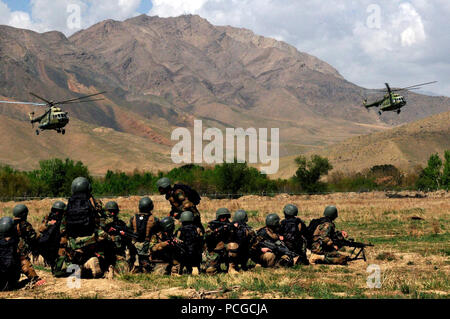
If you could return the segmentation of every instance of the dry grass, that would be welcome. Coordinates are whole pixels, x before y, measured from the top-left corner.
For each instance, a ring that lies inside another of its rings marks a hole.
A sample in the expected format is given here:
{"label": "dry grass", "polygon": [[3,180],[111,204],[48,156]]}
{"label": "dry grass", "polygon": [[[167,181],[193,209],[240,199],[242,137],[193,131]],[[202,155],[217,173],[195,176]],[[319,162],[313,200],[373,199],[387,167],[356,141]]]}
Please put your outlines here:
{"label": "dry grass", "polygon": [[[235,200],[211,200],[204,198],[199,206],[203,222],[213,219],[217,208],[226,207],[231,210],[244,209],[249,212],[249,223],[255,227],[260,227],[268,213],[275,212],[281,216],[283,205],[294,202],[299,208],[299,216],[306,221],[319,217],[326,205],[336,205],[339,210],[339,217],[336,223],[338,228],[347,230],[355,240],[374,243],[376,247],[369,247],[366,252],[368,261],[356,261],[347,266],[303,266],[292,269],[255,269],[233,276],[226,274],[194,277],[190,276],[172,277],[154,274],[146,275],[123,275],[111,280],[83,280],[81,289],[67,289],[65,279],[53,279],[47,269],[39,267],[38,272],[49,281],[46,286],[29,290],[0,293],[0,297],[11,298],[367,298],[448,298],[450,294],[450,194],[445,192],[431,193],[425,198],[388,199],[383,192],[307,196],[280,195],[273,197],[246,196]],[[35,227],[56,199],[25,202],[30,208],[29,220]],[[122,209],[122,219],[127,220],[136,210],[139,197],[120,197],[115,199]],[[368,264],[378,264],[381,270],[381,289],[367,288]],[[167,214],[170,205],[160,196],[152,196],[155,203],[155,215],[161,217]],[[4,215],[10,214],[15,202],[0,203],[0,212]],[[105,203],[109,199],[101,199]]]}

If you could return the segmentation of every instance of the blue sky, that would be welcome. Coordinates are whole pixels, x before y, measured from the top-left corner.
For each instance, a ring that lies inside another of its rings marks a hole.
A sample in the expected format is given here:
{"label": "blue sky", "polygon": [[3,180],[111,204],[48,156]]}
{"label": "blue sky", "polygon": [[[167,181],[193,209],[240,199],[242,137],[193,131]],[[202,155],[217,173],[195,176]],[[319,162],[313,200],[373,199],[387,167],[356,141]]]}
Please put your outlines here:
{"label": "blue sky", "polygon": [[[437,80],[438,83],[425,87],[425,91],[450,96],[450,18],[450,0],[325,0],[309,0],[305,1],[287,0],[0,0],[0,24],[42,32],[57,30],[68,36],[103,20],[112,19],[121,21],[143,13],[154,16],[167,17],[185,14],[197,14],[215,25],[228,25],[250,29],[254,33],[286,42],[301,51],[315,56],[332,65],[348,80],[358,85],[369,88],[383,88],[383,83],[387,82],[396,87],[404,87],[419,83]],[[68,24],[70,14],[68,8],[74,4],[77,5],[81,14],[80,23],[75,27]]]}

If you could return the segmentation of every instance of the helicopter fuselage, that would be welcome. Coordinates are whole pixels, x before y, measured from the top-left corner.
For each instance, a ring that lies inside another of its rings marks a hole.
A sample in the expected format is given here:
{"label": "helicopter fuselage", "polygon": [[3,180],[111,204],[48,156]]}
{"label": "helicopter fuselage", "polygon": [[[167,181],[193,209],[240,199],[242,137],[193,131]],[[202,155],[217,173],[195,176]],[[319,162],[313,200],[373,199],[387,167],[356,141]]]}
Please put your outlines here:
{"label": "helicopter fuselage", "polygon": [[381,107],[381,111],[393,111],[401,109],[405,104],[406,106],[406,101],[403,96],[400,95],[395,93],[391,93],[391,98],[390,100],[388,93],[385,97],[383,101],[380,106]]}
{"label": "helicopter fuselage", "polygon": [[65,127],[69,122],[69,118],[67,114],[68,113],[63,111],[58,107],[51,107],[47,112],[40,117],[34,120],[34,121],[38,120],[39,124],[39,129],[44,130],[58,130]]}

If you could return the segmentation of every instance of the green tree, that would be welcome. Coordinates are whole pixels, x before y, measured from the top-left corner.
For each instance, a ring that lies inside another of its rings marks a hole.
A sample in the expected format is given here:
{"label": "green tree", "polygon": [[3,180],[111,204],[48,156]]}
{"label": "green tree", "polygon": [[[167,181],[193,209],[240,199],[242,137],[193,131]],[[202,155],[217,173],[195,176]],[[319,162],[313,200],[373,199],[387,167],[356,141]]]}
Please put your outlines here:
{"label": "green tree", "polygon": [[248,183],[249,171],[247,163],[236,163],[224,163],[220,165],[216,165],[214,169],[215,171],[215,182],[218,191],[231,194],[236,194],[241,191],[243,191],[243,187]]}
{"label": "green tree", "polygon": [[322,175],[327,175],[329,171],[333,168],[329,162],[327,158],[320,157],[319,155],[313,155],[309,161],[305,156],[300,156],[295,159],[295,161],[298,166],[298,168],[294,176],[294,177],[299,184],[302,190],[310,193],[314,193],[321,192],[326,190],[327,186],[326,184],[319,181]]}
{"label": "green tree", "polygon": [[64,161],[60,159],[55,159],[39,161],[40,169],[32,172],[29,175],[38,191],[39,195],[48,196],[70,196],[72,180],[80,176],[85,177],[92,182],[92,178],[89,173],[88,169],[81,161],[75,162],[67,158]]}
{"label": "green tree", "polygon": [[427,189],[434,190],[441,188],[442,176],[441,170],[442,166],[442,161],[437,153],[431,155],[428,161],[428,165],[424,168],[420,174],[418,179],[416,185],[418,189],[427,190]]}

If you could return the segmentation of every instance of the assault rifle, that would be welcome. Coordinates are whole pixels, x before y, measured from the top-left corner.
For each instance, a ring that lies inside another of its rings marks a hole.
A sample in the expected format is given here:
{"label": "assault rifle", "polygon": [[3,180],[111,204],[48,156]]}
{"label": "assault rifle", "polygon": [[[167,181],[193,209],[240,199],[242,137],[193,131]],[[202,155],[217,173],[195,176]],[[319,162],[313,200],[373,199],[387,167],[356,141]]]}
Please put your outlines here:
{"label": "assault rifle", "polygon": [[290,250],[289,249],[281,240],[277,240],[276,242],[272,242],[268,240],[266,240],[262,242],[262,245],[270,249],[275,255],[280,256],[286,255],[292,259],[298,256],[300,255]]}
{"label": "assault rifle", "polygon": [[112,235],[119,235],[128,238],[136,240],[140,237],[137,234],[130,230],[126,227],[121,226],[116,224],[112,224],[114,225],[107,226],[107,232]]}
{"label": "assault rifle", "polygon": [[347,239],[339,239],[335,241],[336,245],[339,247],[347,246],[348,247],[352,247],[353,249],[349,258],[347,259],[350,261],[361,259],[365,260],[366,261],[365,251],[365,247],[371,246],[375,246],[374,245],[369,243],[369,244],[364,243],[356,242],[351,238]]}

